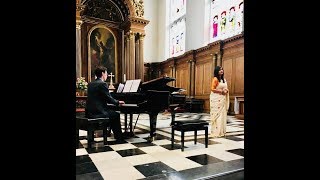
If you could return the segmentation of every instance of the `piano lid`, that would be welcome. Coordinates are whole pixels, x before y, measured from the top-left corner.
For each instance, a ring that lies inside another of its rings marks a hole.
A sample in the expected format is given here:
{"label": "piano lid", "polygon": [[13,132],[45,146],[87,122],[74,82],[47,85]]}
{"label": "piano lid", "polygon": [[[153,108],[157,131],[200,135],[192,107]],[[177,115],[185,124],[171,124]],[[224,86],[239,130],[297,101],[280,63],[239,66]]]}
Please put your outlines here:
{"label": "piano lid", "polygon": [[177,79],[170,77],[165,76],[163,77],[158,78],[142,83],[141,85],[141,89],[142,91],[153,90],[164,91],[168,91],[172,93],[172,92],[180,90],[181,88],[172,87],[167,85],[167,83],[172,82],[170,81],[174,81]]}
{"label": "piano lid", "polygon": [[162,86],[167,84],[168,82],[175,81],[175,78],[165,76],[163,77],[158,78],[145,82],[142,83],[142,86],[160,86],[158,85]]}

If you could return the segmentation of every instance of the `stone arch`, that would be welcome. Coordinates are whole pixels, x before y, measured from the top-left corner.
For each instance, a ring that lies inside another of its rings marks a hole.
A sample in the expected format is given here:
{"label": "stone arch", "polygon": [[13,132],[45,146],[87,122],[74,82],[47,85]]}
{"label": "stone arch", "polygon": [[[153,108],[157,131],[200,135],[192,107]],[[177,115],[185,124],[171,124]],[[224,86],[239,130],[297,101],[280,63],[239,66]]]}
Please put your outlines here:
{"label": "stone arch", "polygon": [[[115,5],[116,5],[123,15],[124,17],[124,19],[126,19],[130,17],[135,17],[136,15],[136,11],[134,5],[134,0],[103,0],[106,1],[104,2],[109,1]],[[79,0],[81,1],[80,6],[85,6],[89,3],[94,1],[96,0]],[[125,9],[129,10],[128,11],[128,13],[125,12]],[[125,7],[122,7],[123,6]]]}
{"label": "stone arch", "polygon": [[124,4],[127,5],[127,6],[129,10],[131,18],[132,17],[136,16],[135,11],[135,9],[133,5],[133,0],[124,0]]}

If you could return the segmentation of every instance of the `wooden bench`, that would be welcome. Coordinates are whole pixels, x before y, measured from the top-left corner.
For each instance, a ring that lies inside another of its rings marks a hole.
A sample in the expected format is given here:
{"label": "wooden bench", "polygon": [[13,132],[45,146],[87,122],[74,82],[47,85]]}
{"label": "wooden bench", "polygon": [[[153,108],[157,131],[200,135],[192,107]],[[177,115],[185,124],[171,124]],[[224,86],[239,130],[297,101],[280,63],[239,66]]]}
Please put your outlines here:
{"label": "wooden bench", "polygon": [[105,146],[107,144],[107,140],[108,128],[110,125],[110,123],[109,118],[88,118],[80,116],[77,116],[76,119],[76,148],[80,147],[79,146],[79,129],[87,131],[87,134],[88,148],[91,148],[91,145],[94,139],[94,131],[99,130],[103,130],[103,137]]}
{"label": "wooden bench", "polygon": [[200,130],[205,130],[205,146],[207,149],[208,145],[208,128],[209,124],[207,121],[203,120],[184,120],[182,121],[173,121],[171,124],[172,131],[171,138],[171,147],[173,150],[174,140],[174,131],[176,130],[181,131],[181,151],[184,151],[184,133],[188,131],[194,131],[194,144],[198,143],[197,142],[197,131]]}

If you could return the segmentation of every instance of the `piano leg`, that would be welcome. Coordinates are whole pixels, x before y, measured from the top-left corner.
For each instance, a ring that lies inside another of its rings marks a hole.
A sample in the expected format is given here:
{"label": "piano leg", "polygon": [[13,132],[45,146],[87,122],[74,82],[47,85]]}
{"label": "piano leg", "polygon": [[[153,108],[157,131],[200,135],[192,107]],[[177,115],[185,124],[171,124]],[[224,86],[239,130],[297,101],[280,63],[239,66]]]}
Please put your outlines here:
{"label": "piano leg", "polygon": [[171,119],[172,117],[171,121],[171,125],[174,123],[175,119],[175,109],[180,105],[178,104],[173,104],[169,105],[169,106],[171,113]]}
{"label": "piano leg", "polygon": [[79,148],[79,142],[80,144],[79,139],[79,127],[76,127],[76,138],[75,142],[76,146],[76,149]]}
{"label": "piano leg", "polygon": [[156,125],[158,112],[151,112],[150,114],[149,112],[150,122],[150,135],[147,140],[149,141],[147,142],[151,142],[153,141],[155,136],[156,136]]}
{"label": "piano leg", "polygon": [[130,120],[129,124],[130,128],[130,134],[128,135],[133,136],[133,128],[132,130],[133,126],[132,128],[133,122],[133,115],[134,114],[130,113]]}
{"label": "piano leg", "polygon": [[93,141],[94,143],[94,130],[90,128],[89,128],[87,132],[87,140],[88,148],[91,148],[92,146]]}
{"label": "piano leg", "polygon": [[76,149],[79,148],[79,142],[80,144],[79,140],[79,137],[80,123],[77,117],[76,122],[76,138],[75,142],[76,146]]}
{"label": "piano leg", "polygon": [[[133,126],[133,115],[132,113],[128,113],[124,113],[125,117],[125,128],[124,133],[123,133],[125,137],[132,137],[134,136],[133,129],[132,124]],[[128,120],[127,118],[128,114],[129,114],[129,124],[128,124]],[[130,130],[129,128],[129,133],[128,130],[128,126],[129,126]]]}
{"label": "piano leg", "polygon": [[124,113],[125,119],[125,127],[124,132],[126,135],[127,131],[127,113]]}

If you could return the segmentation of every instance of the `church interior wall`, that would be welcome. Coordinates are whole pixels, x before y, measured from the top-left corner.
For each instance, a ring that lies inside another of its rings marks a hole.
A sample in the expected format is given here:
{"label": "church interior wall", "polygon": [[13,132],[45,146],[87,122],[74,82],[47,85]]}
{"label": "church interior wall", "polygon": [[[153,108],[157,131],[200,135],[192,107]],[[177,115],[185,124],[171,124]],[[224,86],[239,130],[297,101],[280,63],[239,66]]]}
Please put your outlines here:
{"label": "church interior wall", "polygon": [[[169,8],[169,0],[154,0],[150,1],[144,1],[144,19],[150,22],[144,27],[145,33],[143,48],[143,60],[145,65],[144,82],[163,75],[167,75],[176,78],[176,81],[168,84],[177,87],[185,88],[187,96],[204,100],[204,111],[209,112],[209,103],[210,85],[213,72],[213,68],[217,65],[222,65],[225,70],[225,76],[227,80],[230,91],[230,102],[232,103],[235,96],[244,96],[244,35],[242,34],[223,40],[216,42],[209,43],[209,33],[207,33],[207,29],[208,24],[206,20],[208,16],[208,10],[207,6],[210,0],[201,1],[187,0],[186,23],[186,42],[185,53],[179,56],[169,58],[169,51],[168,24],[167,24],[169,17],[166,15]],[[81,75],[87,78],[89,69],[88,64],[88,33],[92,27],[98,24],[104,24],[113,31],[116,36],[118,44],[117,52],[119,67],[116,77],[122,77],[124,72],[121,71],[122,67],[121,63],[126,57],[123,52],[123,47],[126,47],[126,43],[123,38],[123,32],[112,25],[104,21],[89,22],[82,19],[84,21],[81,26]]]}
{"label": "church interior wall", "polygon": [[205,1],[201,1],[187,0],[186,19],[186,48],[185,46],[186,52],[190,50],[197,49],[203,46],[204,45],[203,43],[205,40],[204,28],[205,24],[209,22],[209,20],[205,21],[204,17],[205,13]]}
{"label": "church interior wall", "polygon": [[[170,64],[175,64],[175,71],[170,74],[175,74],[176,81],[175,86],[186,89],[185,93],[189,98],[204,99],[204,111],[208,113],[210,104],[209,102],[211,79],[213,76],[213,70],[216,65],[222,65],[225,70],[225,77],[228,83],[228,87],[230,91],[230,107],[229,111],[233,114],[234,96],[244,96],[244,36],[241,34],[234,37],[229,38],[223,41],[218,42],[214,42],[198,49],[189,51],[180,56],[169,59],[160,63],[160,69],[164,72],[160,75],[168,75],[167,72],[170,72]],[[194,74],[194,78],[192,78],[191,74]],[[218,59],[221,55],[221,61]],[[192,69],[192,60],[194,64]]]}
{"label": "church interior wall", "polygon": [[145,7],[145,18],[149,20],[150,22],[145,28],[146,35],[145,38],[145,42],[144,46],[148,50],[144,51],[144,62],[147,63],[160,61],[158,57],[158,48],[159,46],[153,44],[158,44],[159,39],[158,34],[159,36],[159,26],[161,26],[158,22],[159,15],[159,10],[158,6],[159,2],[158,0],[154,0],[150,1],[144,1]]}

